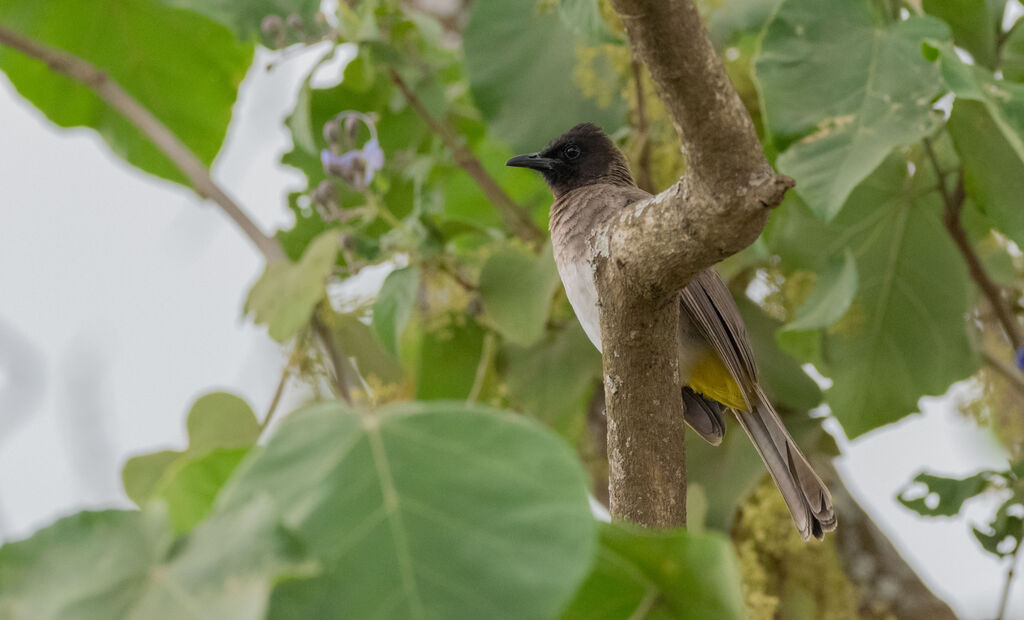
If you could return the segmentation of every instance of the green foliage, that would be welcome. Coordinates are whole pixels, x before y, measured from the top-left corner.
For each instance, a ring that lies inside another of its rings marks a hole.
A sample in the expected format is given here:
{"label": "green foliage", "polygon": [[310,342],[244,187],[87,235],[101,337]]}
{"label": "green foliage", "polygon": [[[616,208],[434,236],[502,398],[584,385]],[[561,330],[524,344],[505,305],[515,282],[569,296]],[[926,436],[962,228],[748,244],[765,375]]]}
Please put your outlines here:
{"label": "green foliage", "polygon": [[583,42],[589,45],[610,44],[623,44],[622,38],[613,33],[600,13],[599,0],[558,0],[558,11],[564,27]]}
{"label": "green foliage", "polygon": [[519,152],[537,151],[550,140],[583,120],[594,122],[609,132],[615,131],[623,122],[624,110],[618,104],[602,109],[582,95],[572,79],[576,63],[575,42],[556,15],[539,13],[534,0],[480,0],[473,3],[469,22],[463,35],[469,83],[475,102],[492,132]]}
{"label": "green foliage", "polygon": [[596,380],[601,377],[601,358],[578,324],[574,322],[530,347],[524,347],[511,344],[504,349],[505,368],[503,375],[507,384],[509,399],[518,409],[542,421],[573,442],[578,437],[584,423],[583,413],[593,392]]}
{"label": "green foliage", "polygon": [[216,20],[233,29],[241,39],[260,39],[260,24],[266,16],[277,16],[283,20],[289,16],[297,16],[303,20],[307,26],[313,23],[313,16],[319,10],[320,0],[248,0],[241,2],[234,0],[160,0],[165,4],[176,8],[192,10]]}
{"label": "green foliage", "polygon": [[[43,2],[32,0],[5,0],[0,6],[0,25],[86,60],[111,77],[164,124],[205,164],[211,164],[224,139],[238,87],[252,58],[252,45],[238,42],[226,28],[196,13],[168,8],[158,0],[54,0]],[[98,98],[90,89],[52,71],[42,63],[0,45],[0,68],[19,92],[59,127],[89,127],[97,130],[115,153],[141,170],[184,184],[186,178],[130,122]]]}
{"label": "green foliage", "polygon": [[949,30],[937,19],[914,17],[890,26],[882,26],[866,0],[784,0],[768,25],[755,66],[766,120],[781,154],[777,162],[779,170],[798,179],[797,191],[815,213],[826,219],[834,219],[854,189],[881,164],[893,147],[909,144],[929,134],[936,126],[937,116],[931,109],[931,101],[940,94],[941,82],[936,68],[921,56],[922,39],[946,39]]}
{"label": "green foliage", "polygon": [[584,474],[571,452],[554,435],[518,417],[483,408],[448,402],[390,407],[371,414],[356,414],[333,402],[298,411],[283,422],[267,446],[229,482],[218,502],[217,513],[228,513],[258,497],[271,498],[276,516],[305,540],[324,570],[316,578],[286,583],[274,593],[271,617],[363,617],[526,618],[549,617],[565,603],[585,574],[594,552],[594,526],[586,499]]}
{"label": "green foliage", "polygon": [[378,294],[373,307],[372,324],[374,332],[386,349],[396,354],[398,353],[398,339],[413,313],[415,299],[419,288],[419,270],[413,266],[392,271],[385,280]]}
{"label": "green foliage", "polygon": [[296,335],[309,321],[318,304],[324,299],[326,282],[334,266],[339,249],[340,237],[335,231],[328,231],[317,237],[309,246],[298,263],[280,261],[269,264],[250,292],[245,304],[245,313],[252,313],[255,322],[267,325],[270,336],[279,342],[286,342]]}
{"label": "green foliage", "polygon": [[1007,0],[923,0],[922,7],[924,11],[946,21],[952,29],[955,43],[969,52],[977,63],[989,68],[995,68],[997,56],[998,34]]}
{"label": "green foliage", "polygon": [[[989,490],[997,489],[1009,495],[1001,504],[988,524],[982,527],[972,527],[973,533],[984,550],[1000,558],[1015,555],[1024,537],[1024,480],[1020,477],[1024,469],[1024,461],[1017,460],[1004,471],[985,470],[961,479],[944,477],[921,472],[900,492],[897,498],[904,506],[925,517],[948,517],[958,514],[965,502]],[[923,493],[919,488],[920,484],[925,486]]]}
{"label": "green foliage", "polygon": [[497,332],[510,342],[523,346],[529,346],[535,343],[544,333],[553,295],[560,283],[550,248],[545,247],[536,257],[516,248],[504,248],[493,254],[483,266],[480,276],[479,293],[487,318]]}
{"label": "green foliage", "polygon": [[912,176],[904,160],[892,157],[855,191],[838,217],[831,224],[822,223],[797,200],[790,200],[776,213],[769,240],[787,268],[827,269],[828,258],[851,248],[861,275],[856,297],[841,321],[822,333],[822,372],[835,382],[826,393],[826,400],[851,438],[915,411],[921,395],[943,393],[952,382],[967,377],[978,367],[965,333],[963,318],[969,299],[966,270],[940,220],[940,197],[934,192],[935,178],[920,160]]}
{"label": "green foliage", "polygon": [[269,503],[262,499],[200,526],[178,549],[160,514],[116,511],[78,513],[36,533],[31,539],[0,547],[0,615],[11,620],[71,619],[77,620],[129,618],[192,620],[219,618],[254,620],[263,618],[270,589],[278,578],[303,575],[304,567],[296,562],[296,543],[267,517]]}
{"label": "green foliage", "polygon": [[[166,450],[134,457],[128,460],[123,469],[122,480],[127,496],[139,506],[162,494],[169,484],[181,484],[175,480],[183,470],[189,470],[184,475],[194,477],[214,477],[222,481],[228,473],[223,455],[207,460],[206,456],[219,449],[248,449],[256,444],[261,428],[252,410],[244,400],[229,393],[215,392],[204,395],[195,402],[188,415],[186,424],[190,444],[185,451]],[[182,524],[189,520],[180,520],[172,513],[175,524]]]}
{"label": "green foliage", "polygon": [[645,618],[684,620],[712,618],[724,620],[744,618],[737,563],[729,540],[716,533],[689,533],[685,531],[651,531],[623,524],[602,524],[596,564],[576,598],[562,616],[562,620],[615,620],[632,617],[641,610]]}

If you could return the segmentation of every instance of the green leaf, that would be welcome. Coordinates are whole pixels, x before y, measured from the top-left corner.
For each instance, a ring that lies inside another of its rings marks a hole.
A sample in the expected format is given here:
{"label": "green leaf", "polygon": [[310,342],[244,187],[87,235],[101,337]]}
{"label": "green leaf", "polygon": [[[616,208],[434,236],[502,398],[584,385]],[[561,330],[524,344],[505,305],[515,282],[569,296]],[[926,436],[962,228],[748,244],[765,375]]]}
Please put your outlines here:
{"label": "green leaf", "polygon": [[[1014,555],[1021,544],[1022,536],[1024,536],[1024,520],[1019,516],[1020,512],[1024,507],[1019,496],[1015,494],[1005,501],[997,511],[995,517],[983,530],[979,528],[973,528],[973,532],[976,538],[985,550],[1001,558]],[[1004,544],[1007,539],[1012,540],[1012,545]],[[1015,508],[1016,514],[1010,512],[1010,508]]]}
{"label": "green leaf", "polygon": [[544,333],[552,298],[559,285],[558,275],[550,248],[546,246],[538,255],[534,256],[525,251],[510,247],[506,247],[494,253],[484,265],[480,275],[479,292],[487,317],[499,333],[510,342],[527,347],[537,342]]}
{"label": "green leaf", "polygon": [[[943,477],[921,472],[913,479],[912,483],[899,492],[898,499],[901,504],[923,516],[933,517],[938,516],[950,517],[959,513],[964,502],[987,489],[990,472],[983,472],[961,479]],[[924,484],[926,488],[925,494],[914,493],[912,484]],[[929,502],[935,506],[928,506]]]}
{"label": "green leaf", "polygon": [[[239,43],[227,28],[195,13],[168,8],[156,0],[47,0],[8,0],[0,4],[0,24],[36,41],[79,56],[107,74],[166,126],[206,165],[211,164],[224,139],[239,85],[252,59],[252,45]],[[47,66],[7,47],[0,47],[0,68],[20,93],[58,126],[95,128],[116,154],[142,170],[186,185],[185,176],[129,122],[84,86],[50,70]]]}
{"label": "green leaf", "polygon": [[612,133],[624,122],[625,108],[619,99],[604,109],[583,95],[572,79],[577,60],[573,38],[553,12],[539,13],[534,0],[477,0],[470,7],[470,20],[463,34],[466,65],[472,95],[490,130],[517,151],[534,151],[583,120],[594,122]]}
{"label": "green leaf", "polygon": [[169,519],[175,533],[188,532],[209,514],[213,502],[221,488],[244,457],[249,453],[251,449],[247,448],[215,449],[200,456],[191,457],[187,456],[176,460],[167,470],[152,496],[166,501]]}
{"label": "green leaf", "polygon": [[234,30],[240,38],[257,40],[261,38],[261,23],[264,17],[274,15],[284,19],[292,15],[302,18],[305,27],[311,28],[314,24],[313,19],[320,6],[320,0],[248,0],[241,2],[234,0],[161,0],[165,5],[198,12],[218,21]]}
{"label": "green leaf", "polygon": [[263,618],[271,586],[281,577],[309,574],[309,564],[299,562],[301,548],[270,518],[268,500],[260,499],[200,526],[180,548],[174,548],[164,519],[157,514],[132,511],[83,512],[63,519],[26,540],[0,547],[0,617],[11,620],[109,620],[117,618],[156,620],[205,620],[211,618],[254,620]]}
{"label": "green leaf", "polygon": [[[140,507],[150,500],[187,461],[192,460],[216,448],[247,448],[255,445],[261,432],[260,425],[248,404],[238,396],[224,392],[213,392],[200,397],[193,405],[187,417],[186,425],[190,443],[186,451],[164,451],[132,457],[126,463],[122,472],[122,479],[127,495]],[[172,504],[171,511],[176,510]]]}
{"label": "green leaf", "polygon": [[[357,370],[362,379],[368,380],[372,378],[381,383],[392,384],[400,382],[402,378],[402,369],[397,357],[383,348],[371,328],[354,314],[333,314],[329,319],[332,336],[336,339],[347,355],[353,359]],[[354,385],[359,385],[359,381],[353,377]]]}
{"label": "green leaf", "polygon": [[186,423],[190,443],[189,447],[190,451],[203,451],[215,448],[227,448],[254,446],[259,437],[261,429],[255,414],[245,400],[233,394],[222,392],[213,392],[200,397],[194,404],[188,415]]}
{"label": "green leaf", "polygon": [[625,524],[602,524],[600,528],[601,543],[596,564],[574,600],[562,616],[562,620],[614,620],[637,617],[688,620],[744,618],[743,598],[740,586],[739,569],[730,540],[718,533],[689,533],[683,530],[669,531],[646,530]]}
{"label": "green leaf", "polygon": [[842,260],[830,260],[827,268],[821,275],[815,288],[800,307],[796,311],[793,320],[782,327],[782,331],[793,331],[817,329],[830,326],[840,319],[849,309],[857,290],[857,277],[856,261],[850,248],[846,248],[842,256]]}
{"label": "green leaf", "polygon": [[969,52],[978,64],[994,69],[997,61],[997,42],[1001,26],[1006,0],[923,0],[922,7],[924,11],[947,22],[951,28],[955,43]]}
{"label": "green leaf", "polygon": [[931,17],[916,17],[883,27],[867,2],[847,0],[784,0],[768,25],[756,61],[756,72],[767,123],[782,153],[776,162],[779,170],[797,179],[797,191],[820,217],[829,220],[837,215],[853,189],[878,166],[894,147],[913,143],[931,132],[938,119],[930,104],[940,92],[941,81],[935,67],[921,56],[921,40],[948,38],[948,27]]}
{"label": "green leaf", "polygon": [[917,410],[917,401],[923,396],[944,393],[952,383],[971,375],[978,365],[967,339],[964,318],[971,296],[966,270],[941,221],[942,203],[935,191],[936,179],[925,162],[917,161],[912,176],[904,159],[891,157],[853,193],[839,217],[830,226],[813,217],[799,201],[788,201],[775,217],[769,243],[782,256],[784,267],[825,271],[828,258],[850,248],[856,259],[860,280],[855,300],[842,320],[827,331],[822,339],[822,365],[818,369],[835,383],[825,397],[850,439]]}
{"label": "green leaf", "polygon": [[166,450],[133,457],[128,459],[122,470],[122,483],[128,497],[136,504],[141,506],[149,500],[170,465],[176,461],[182,456],[184,452]]}
{"label": "green leaf", "polygon": [[992,225],[1019,244],[1024,244],[1024,211],[1020,207],[1019,201],[1024,181],[1024,85],[996,80],[989,71],[963,63],[949,44],[940,48],[943,77],[956,96],[948,127],[964,166],[965,184],[968,195],[988,217]]}
{"label": "green leaf", "polygon": [[285,342],[297,334],[308,322],[317,305],[325,296],[326,281],[333,269],[340,246],[340,236],[337,231],[327,231],[318,236],[308,247],[298,263],[279,261],[269,264],[250,292],[245,305],[245,312],[253,314],[255,322],[268,325],[270,336],[279,342]]}
{"label": "green leaf", "polygon": [[373,306],[372,328],[377,337],[387,350],[397,355],[399,351],[398,346],[399,337],[412,314],[419,288],[420,275],[418,267],[412,266],[392,271],[384,281]]}
{"label": "green leaf", "polygon": [[1000,64],[1004,79],[1014,82],[1024,82],[1024,28],[1021,23],[1015,23],[1016,27],[1012,28],[1003,44],[1000,55],[1002,60]]}
{"label": "green leaf", "polygon": [[218,511],[229,512],[252,496],[271,497],[282,521],[304,538],[325,567],[325,573],[313,579],[283,584],[274,594],[271,618],[335,617],[528,618],[552,617],[568,600],[588,570],[595,548],[595,534],[586,496],[586,477],[571,450],[553,434],[527,419],[483,407],[445,402],[412,404],[384,409],[374,414],[357,414],[334,402],[302,409],[285,419],[260,455],[245,462],[218,500]]}
{"label": "green leaf", "polygon": [[816,383],[806,374],[795,359],[779,348],[775,340],[775,334],[782,324],[765,314],[761,308],[744,297],[736,300],[738,307],[749,332],[763,386],[773,402],[791,409],[805,411],[821,404],[822,394]]}
{"label": "green leaf", "polygon": [[511,345],[506,348],[504,355],[506,363],[504,374],[511,402],[528,414],[542,421],[571,441],[577,438],[585,420],[587,404],[597,379],[601,377],[601,356],[576,322],[572,321],[566,328],[529,348]]}
{"label": "green leaf", "polygon": [[587,45],[614,44],[621,44],[624,40],[612,32],[599,11],[598,0],[559,0],[558,9],[563,26]]}
{"label": "green leaf", "polygon": [[447,326],[421,334],[416,362],[416,398],[420,400],[465,399],[470,393],[475,381],[480,359],[483,353],[485,330],[462,315],[452,314]]}

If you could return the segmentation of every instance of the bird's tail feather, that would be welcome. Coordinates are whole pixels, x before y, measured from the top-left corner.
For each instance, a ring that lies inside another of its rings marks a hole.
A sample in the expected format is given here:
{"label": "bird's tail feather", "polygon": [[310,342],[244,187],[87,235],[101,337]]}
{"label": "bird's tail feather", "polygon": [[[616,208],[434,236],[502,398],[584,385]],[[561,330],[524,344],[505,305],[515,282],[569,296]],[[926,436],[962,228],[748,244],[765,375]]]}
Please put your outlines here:
{"label": "bird's tail feather", "polygon": [[781,493],[796,526],[804,540],[814,537],[821,540],[825,532],[835,530],[837,522],[830,493],[794,442],[763,391],[758,386],[757,395],[752,412],[735,411],[741,426],[751,439]]}

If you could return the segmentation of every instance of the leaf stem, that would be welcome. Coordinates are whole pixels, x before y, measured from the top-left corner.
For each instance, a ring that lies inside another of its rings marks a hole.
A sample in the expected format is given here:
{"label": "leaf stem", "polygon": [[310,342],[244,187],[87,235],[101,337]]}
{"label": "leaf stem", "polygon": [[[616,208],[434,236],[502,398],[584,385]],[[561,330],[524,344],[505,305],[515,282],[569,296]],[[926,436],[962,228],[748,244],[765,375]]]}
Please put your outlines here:
{"label": "leaf stem", "polygon": [[1024,343],[1019,327],[999,288],[987,274],[962,225],[961,216],[965,198],[963,171],[959,170],[957,185],[951,193],[947,188],[938,159],[930,138],[925,138],[922,142],[925,151],[938,177],[938,187],[945,206],[943,222],[946,228],[967,264],[970,275],[989,302],[998,320],[1002,326],[1014,350],[1019,349]]}
{"label": "leaf stem", "polygon": [[545,234],[527,217],[524,209],[513,200],[486,170],[478,158],[466,147],[449,127],[434,118],[396,70],[390,68],[390,79],[397,86],[413,109],[427,125],[433,133],[439,137],[452,154],[456,164],[466,172],[477,184],[498,211],[509,230],[518,237],[529,243],[538,245],[543,242]]}
{"label": "leaf stem", "polygon": [[329,358],[333,369],[330,373],[332,385],[338,396],[352,406],[352,400],[351,394],[344,376],[344,370],[346,359],[344,352],[334,339],[328,327],[319,316],[319,307],[314,313],[311,319],[311,326]]}
{"label": "leaf stem", "polygon": [[4,27],[0,26],[0,43],[45,63],[50,70],[69,77],[89,88],[109,105],[120,113],[156,146],[188,179],[196,193],[215,202],[235,223],[269,262],[284,259],[284,252],[276,240],[262,232],[245,211],[213,181],[207,168],[181,140],[108,75],[83,59],[70,54],[47,47]]}
{"label": "leaf stem", "polygon": [[259,426],[261,435],[269,425],[275,413],[280,402],[291,374],[291,359],[285,366],[269,407],[263,421]]}
{"label": "leaf stem", "polygon": [[467,402],[472,403],[477,401],[481,393],[486,376],[495,352],[495,348],[496,338],[493,332],[487,331],[484,336],[481,353],[474,379],[474,382],[467,398]]}
{"label": "leaf stem", "polygon": [[1015,576],[1015,567],[1017,563],[1019,553],[1022,546],[1019,541],[1011,557],[1001,597],[998,615],[996,620],[1004,620],[1007,608],[1011,586]]}

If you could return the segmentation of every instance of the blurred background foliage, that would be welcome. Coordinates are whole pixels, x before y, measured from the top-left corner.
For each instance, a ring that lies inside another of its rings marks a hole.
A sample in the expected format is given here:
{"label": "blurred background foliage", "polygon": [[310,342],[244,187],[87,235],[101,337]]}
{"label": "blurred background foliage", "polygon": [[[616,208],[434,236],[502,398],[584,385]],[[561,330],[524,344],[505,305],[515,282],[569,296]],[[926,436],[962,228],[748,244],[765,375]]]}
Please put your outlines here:
{"label": "blurred background foliage", "polygon": [[[1004,20],[1005,0],[702,0],[698,8],[775,166],[799,181],[756,244],[718,266],[740,303],[769,392],[801,445],[820,461],[842,507],[838,534],[820,545],[801,545],[753,450],[733,431],[718,449],[693,440],[688,447],[690,532],[658,534],[594,523],[585,494],[607,501],[600,357],[584,336],[562,292],[545,237],[549,192],[538,177],[503,167],[510,155],[534,150],[579,121],[596,121],[623,146],[642,188],[662,190],[685,172],[685,154],[644,67],[632,59],[621,23],[605,0],[394,0],[124,1],[8,0],[0,5],[0,26],[87,60],[116,80],[209,165],[224,139],[239,84],[259,44],[288,54],[308,46],[326,46],[321,67],[345,49],[355,53],[330,87],[306,79],[286,122],[294,144],[280,161],[305,173],[307,185],[287,198],[295,223],[275,234],[289,260],[269,264],[247,298],[244,310],[289,352],[280,387],[308,385],[312,403],[271,426],[238,397],[216,392],[197,400],[188,417],[189,447],[135,457],[124,466],[124,489],[144,510],[80,513],[0,550],[0,615],[13,618],[320,617],[812,618],[953,617],[904,564],[826,465],[838,448],[820,422],[831,413],[851,439],[917,412],[919,399],[969,381],[963,413],[993,427],[1015,459],[1021,455],[1024,378],[1017,365],[1024,266],[1024,30]],[[91,90],[6,47],[0,47],[0,67],[21,94],[58,126],[95,128],[117,154],[142,170],[180,184],[186,179],[146,138]],[[972,496],[991,490],[1008,498],[975,537],[986,550],[1014,561],[1022,538],[1021,461],[959,481],[923,472],[899,498],[923,516],[955,515]],[[381,264],[392,271],[369,298],[342,284]]]}

